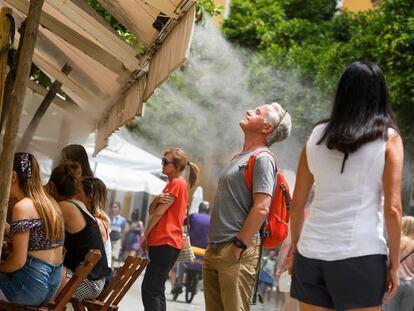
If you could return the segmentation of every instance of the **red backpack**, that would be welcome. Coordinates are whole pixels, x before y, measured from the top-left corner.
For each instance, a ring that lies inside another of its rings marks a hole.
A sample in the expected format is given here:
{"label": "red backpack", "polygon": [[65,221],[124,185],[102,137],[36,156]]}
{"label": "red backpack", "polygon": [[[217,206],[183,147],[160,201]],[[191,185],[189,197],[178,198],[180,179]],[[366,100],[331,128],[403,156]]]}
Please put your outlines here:
{"label": "red backpack", "polygon": [[[290,196],[289,187],[286,179],[283,174],[278,171],[275,160],[276,185],[273,192],[272,199],[268,216],[262,231],[263,245],[264,248],[274,248],[280,245],[288,235],[289,214],[291,197]],[[270,154],[275,161],[274,155],[270,152],[266,150],[256,150],[250,157],[248,161],[244,172],[247,186],[250,191],[252,190],[254,165],[257,155],[263,152]]]}

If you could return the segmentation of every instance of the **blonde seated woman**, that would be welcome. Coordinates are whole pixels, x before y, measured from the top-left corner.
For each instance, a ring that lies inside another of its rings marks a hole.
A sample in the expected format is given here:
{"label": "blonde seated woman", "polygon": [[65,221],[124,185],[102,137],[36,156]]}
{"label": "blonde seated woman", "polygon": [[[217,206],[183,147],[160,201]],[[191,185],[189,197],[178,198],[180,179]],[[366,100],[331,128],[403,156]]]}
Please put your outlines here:
{"label": "blonde seated woman", "polygon": [[32,154],[25,153],[15,153],[9,197],[17,199],[12,211],[12,221],[10,225],[10,234],[12,242],[12,251],[5,261],[0,263],[0,298],[13,303],[37,306],[48,304],[58,290],[61,280],[61,273],[63,257],[64,231],[64,224],[61,212],[55,200],[47,195],[43,188],[41,183],[38,163]]}
{"label": "blonde seated woman", "polygon": [[81,179],[81,187],[79,193],[77,197],[86,207],[90,213],[94,216],[99,226],[100,231],[104,245],[108,264],[108,267],[111,268],[111,242],[109,237],[110,229],[110,220],[108,215],[104,211],[106,203],[107,195],[107,190],[105,185],[100,179],[93,177],[86,176]]}

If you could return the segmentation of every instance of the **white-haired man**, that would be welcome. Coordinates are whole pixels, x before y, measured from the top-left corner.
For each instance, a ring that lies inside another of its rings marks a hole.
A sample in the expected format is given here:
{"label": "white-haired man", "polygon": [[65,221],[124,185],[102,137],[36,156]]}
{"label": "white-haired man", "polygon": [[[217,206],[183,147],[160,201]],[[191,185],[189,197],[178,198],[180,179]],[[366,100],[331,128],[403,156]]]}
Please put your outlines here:
{"label": "white-haired man", "polygon": [[247,189],[244,172],[248,160],[253,153],[259,149],[266,149],[276,142],[282,141],[290,135],[291,125],[290,115],[277,103],[263,105],[251,110],[246,111],[245,117],[239,123],[244,135],[244,145],[241,153],[234,157],[230,163],[223,170],[218,183],[218,187],[211,215],[211,224],[209,234],[209,243],[205,256],[203,268],[203,276],[206,310],[210,311],[231,310],[250,310],[250,301],[254,285],[260,246],[259,230],[268,214],[271,198],[276,180],[274,159],[271,154],[264,152],[258,154],[254,166],[252,192]]}

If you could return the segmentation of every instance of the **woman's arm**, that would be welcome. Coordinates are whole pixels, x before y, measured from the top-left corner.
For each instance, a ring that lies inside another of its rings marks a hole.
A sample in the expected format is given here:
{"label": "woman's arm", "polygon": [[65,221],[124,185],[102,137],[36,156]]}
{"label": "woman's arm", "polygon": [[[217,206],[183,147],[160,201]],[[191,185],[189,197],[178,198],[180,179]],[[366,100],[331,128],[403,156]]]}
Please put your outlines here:
{"label": "woman's arm", "polygon": [[[28,229],[28,231],[20,232],[13,234],[12,241],[12,251],[11,253],[4,262],[0,263],[0,272],[9,273],[14,272],[22,268],[25,264],[27,260],[28,247],[30,232]],[[33,218],[33,212],[34,208],[33,203],[29,200],[24,199],[16,204],[13,209],[12,220],[13,222],[24,219],[29,219]]]}
{"label": "woman's arm", "polygon": [[175,198],[174,196],[168,193],[161,193],[161,194],[155,197],[151,203],[149,209],[149,214],[150,216],[154,214],[154,212],[158,205],[165,204],[172,202],[174,202]]}
{"label": "woman's arm", "polygon": [[290,225],[292,244],[292,250],[294,254],[297,249],[297,245],[301,232],[304,221],[304,211],[308,198],[311,189],[314,183],[314,179],[312,174],[309,169],[307,161],[306,148],[306,144],[302,150],[298,166],[295,187],[292,202],[290,214]]}
{"label": "woman's arm", "polygon": [[161,218],[172,204],[174,203],[175,199],[174,200],[168,203],[158,205],[152,216],[151,216],[147,226],[144,232],[144,235],[147,236],[159,221]]}
{"label": "woman's arm", "polygon": [[401,182],[403,166],[403,146],[401,137],[398,135],[393,135],[388,138],[386,149],[384,174],[383,179],[384,201],[384,215],[388,239],[389,257],[389,263],[386,290],[388,292],[384,299],[384,302],[390,301],[395,294],[399,286],[398,270],[399,266],[400,254],[401,228],[401,215],[402,211],[401,198]]}
{"label": "woman's arm", "polygon": [[148,210],[149,212],[150,217],[153,213],[158,203],[159,197],[159,195],[158,195],[156,196],[155,196],[150,205]]}
{"label": "woman's arm", "polygon": [[99,227],[103,242],[105,243],[107,241],[108,237],[107,233],[108,231],[106,223],[101,219],[97,217],[96,219]]}
{"label": "woman's arm", "polygon": [[168,203],[161,204],[156,207],[153,214],[150,217],[148,223],[144,232],[142,236],[141,243],[141,249],[146,252],[147,244],[147,239],[150,233],[155,226],[168,209],[174,202],[176,197],[170,196],[175,199],[173,200]]}
{"label": "woman's arm", "polygon": [[289,236],[283,241],[279,251],[279,255],[276,267],[275,272],[276,279],[279,279],[281,274],[286,270],[288,254],[291,247],[291,240]]}

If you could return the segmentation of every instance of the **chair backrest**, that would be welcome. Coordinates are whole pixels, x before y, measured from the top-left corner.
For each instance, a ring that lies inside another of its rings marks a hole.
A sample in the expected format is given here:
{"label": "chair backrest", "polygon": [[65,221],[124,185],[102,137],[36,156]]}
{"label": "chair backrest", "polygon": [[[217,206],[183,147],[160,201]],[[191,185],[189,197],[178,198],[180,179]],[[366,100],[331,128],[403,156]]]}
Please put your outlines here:
{"label": "chair backrest", "polygon": [[118,270],[116,274],[112,280],[97,299],[95,299],[105,304],[101,307],[101,310],[107,310],[111,306],[117,306],[133,284],[151,260],[138,257],[129,256],[125,261],[122,267]]}
{"label": "chair backrest", "polygon": [[86,255],[84,261],[79,264],[74,272],[72,277],[62,290],[48,306],[49,310],[64,310],[66,305],[72,297],[75,292],[80,285],[85,279],[91,271],[95,266],[102,256],[100,251],[96,249],[91,249]]}

